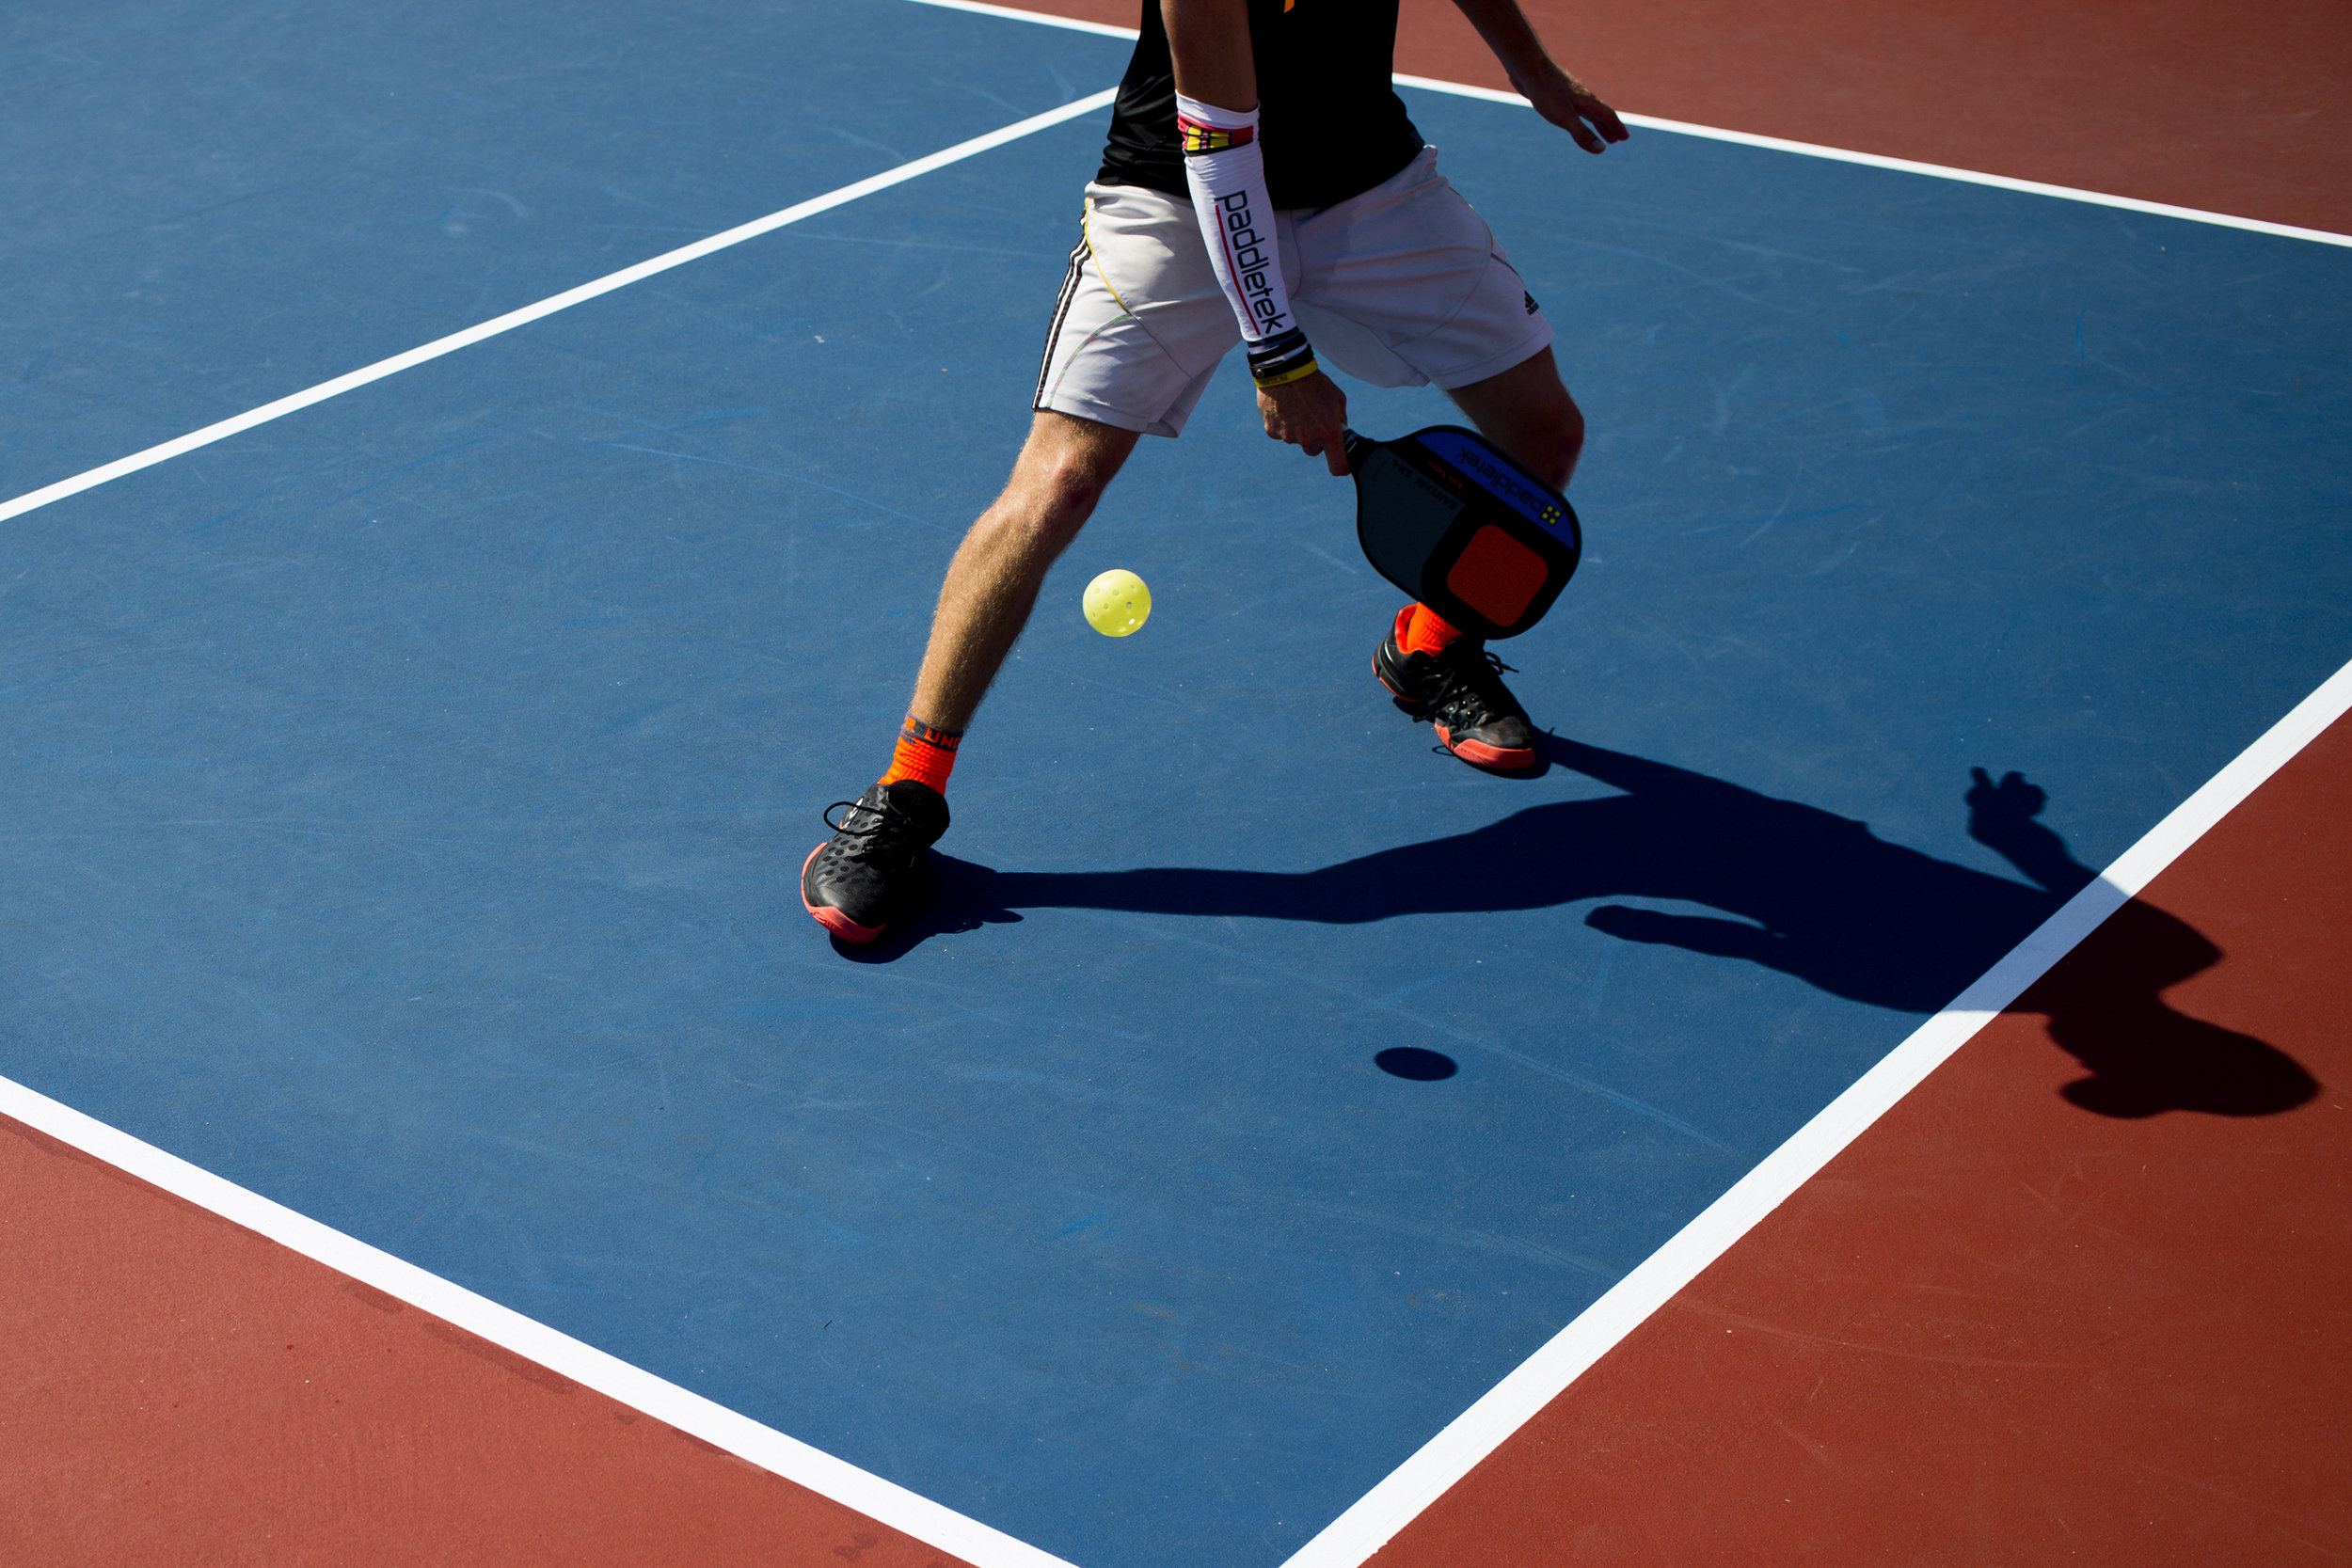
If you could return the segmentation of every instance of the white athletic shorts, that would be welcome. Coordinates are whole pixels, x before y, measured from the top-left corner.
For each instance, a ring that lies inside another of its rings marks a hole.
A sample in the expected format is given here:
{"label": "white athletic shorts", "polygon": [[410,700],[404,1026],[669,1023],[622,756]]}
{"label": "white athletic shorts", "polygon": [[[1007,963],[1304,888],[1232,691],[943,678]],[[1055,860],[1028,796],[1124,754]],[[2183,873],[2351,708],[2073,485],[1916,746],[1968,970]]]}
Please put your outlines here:
{"label": "white athletic shorts", "polygon": [[[1357,197],[1327,208],[1278,211],[1276,224],[1288,298],[1320,361],[1378,387],[1465,387],[1518,365],[1551,343],[1551,329],[1484,221],[1436,169],[1436,149],[1425,146],[1401,172]],[[1226,353],[1240,341],[1238,324],[1215,275],[1190,200],[1142,187],[1089,183],[1084,229],[1055,309],[1033,405],[1140,433],[1178,436]]]}

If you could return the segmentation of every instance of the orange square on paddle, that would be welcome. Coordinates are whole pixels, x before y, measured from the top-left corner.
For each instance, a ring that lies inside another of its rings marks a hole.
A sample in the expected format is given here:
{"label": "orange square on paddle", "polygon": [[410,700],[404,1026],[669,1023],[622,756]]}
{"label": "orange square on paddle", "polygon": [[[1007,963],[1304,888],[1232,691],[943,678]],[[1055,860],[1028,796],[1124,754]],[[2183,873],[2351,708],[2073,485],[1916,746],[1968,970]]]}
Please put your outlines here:
{"label": "orange square on paddle", "polygon": [[1451,593],[1500,626],[1512,627],[1546,583],[1549,570],[1544,558],[1497,525],[1489,524],[1478,530],[1446,575],[1446,586]]}

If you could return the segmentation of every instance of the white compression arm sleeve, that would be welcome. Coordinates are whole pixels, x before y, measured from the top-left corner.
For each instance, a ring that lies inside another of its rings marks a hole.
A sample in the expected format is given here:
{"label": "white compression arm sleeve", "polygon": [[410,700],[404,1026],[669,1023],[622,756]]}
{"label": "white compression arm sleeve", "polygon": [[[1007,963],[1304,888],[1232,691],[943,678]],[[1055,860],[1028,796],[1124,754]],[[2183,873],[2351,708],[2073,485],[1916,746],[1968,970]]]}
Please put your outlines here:
{"label": "white compression arm sleeve", "polygon": [[1263,388],[1299,379],[1318,369],[1306,338],[1291,311],[1281,270],[1274,219],[1257,134],[1259,111],[1232,111],[1179,95],[1178,120],[1189,188],[1216,273],[1239,320],[1254,379]]}

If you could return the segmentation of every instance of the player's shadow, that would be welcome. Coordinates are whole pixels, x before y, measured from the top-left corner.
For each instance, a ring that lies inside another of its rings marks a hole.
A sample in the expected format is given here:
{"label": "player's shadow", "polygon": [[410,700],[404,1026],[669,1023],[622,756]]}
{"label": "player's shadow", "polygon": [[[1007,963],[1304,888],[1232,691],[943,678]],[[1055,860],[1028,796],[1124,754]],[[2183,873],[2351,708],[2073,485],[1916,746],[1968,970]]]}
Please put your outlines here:
{"label": "player's shadow", "polygon": [[[1410,845],[1300,874],[1176,867],[1069,874],[1001,873],[935,854],[929,911],[875,958],[886,960],[930,934],[1017,918],[1018,909],[1062,908],[1359,924],[1411,914],[1531,909],[1591,899],[1641,898],[1703,906],[1715,913],[1689,915],[1603,901],[1586,924],[1616,938],[1762,964],[1849,999],[1921,1015],[1939,1010],[2095,877],[2038,817],[2046,796],[2014,772],[1995,784],[1981,768],[1964,796],[1970,835],[2004,856],[2026,879],[1999,877],[1880,840],[1862,823],[1678,768],[1548,736],[1546,759],[1621,790],[1612,797],[1534,807],[1466,834]],[[2011,1006],[2048,1016],[2051,1036],[2089,1070],[2062,1091],[2073,1103],[2104,1116],[2137,1117],[2179,1108],[2242,1117],[2284,1111],[2313,1097],[2318,1085],[2295,1060],[2264,1041],[2175,1011],[2161,992],[2219,960],[2220,951],[2194,928],[2153,906],[2134,899],[2066,964]]]}

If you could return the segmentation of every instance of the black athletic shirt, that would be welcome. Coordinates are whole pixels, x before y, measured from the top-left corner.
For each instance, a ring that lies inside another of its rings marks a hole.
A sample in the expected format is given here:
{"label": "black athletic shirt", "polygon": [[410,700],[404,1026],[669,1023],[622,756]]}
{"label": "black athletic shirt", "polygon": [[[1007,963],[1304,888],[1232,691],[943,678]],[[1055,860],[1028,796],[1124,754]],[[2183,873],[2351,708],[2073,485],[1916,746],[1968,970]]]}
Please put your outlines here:
{"label": "black athletic shirt", "polygon": [[[1399,0],[1248,0],[1248,16],[1261,103],[1261,136],[1271,200],[1277,209],[1326,207],[1354,197],[1397,173],[1424,145],[1391,84]],[[1178,138],[1172,62],[1159,0],[1142,0],[1139,41],[1120,87],[1099,182],[1137,185],[1183,197],[1189,194]]]}

